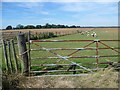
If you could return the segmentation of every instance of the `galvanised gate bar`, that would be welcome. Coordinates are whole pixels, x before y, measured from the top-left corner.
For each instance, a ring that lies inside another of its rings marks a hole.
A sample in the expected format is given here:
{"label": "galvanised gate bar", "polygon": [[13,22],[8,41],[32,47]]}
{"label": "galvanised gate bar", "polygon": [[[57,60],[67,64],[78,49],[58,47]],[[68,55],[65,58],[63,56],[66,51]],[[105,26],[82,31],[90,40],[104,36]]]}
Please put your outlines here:
{"label": "galvanised gate bar", "polygon": [[[39,71],[30,71],[30,73],[34,73],[47,72],[58,72],[69,71],[73,72],[86,70],[87,71],[91,72],[96,71],[100,69],[102,69],[97,66],[100,64],[111,64],[115,63],[118,64],[120,63],[119,59],[118,62],[110,62],[112,61],[104,62],[99,62],[99,58],[106,57],[120,57],[119,52],[120,54],[120,51],[117,49],[120,49],[120,47],[112,47],[104,43],[105,42],[119,42],[120,40],[30,40],[29,49],[30,52],[28,53],[30,54],[31,51],[46,51],[54,55],[56,55],[56,57],[44,57],[32,58],[32,55],[31,58],[30,56],[31,60],[38,59],[58,59],[58,61],[52,64],[46,64],[34,65],[30,65],[30,67],[45,66],[46,66],[46,67]],[[72,43],[77,42],[91,42],[89,43],[83,47],[81,48],[46,48],[34,42],[74,42]],[[82,50],[96,50],[96,55],[94,56],[70,56],[80,51]],[[94,58],[96,59],[96,63],[80,63],[80,64],[73,61],[69,60],[71,58]],[[116,55],[99,55],[99,50],[101,49],[110,49],[114,51],[115,53],[116,51]],[[72,53],[66,56],[61,56],[61,55],[56,53],[56,52],[53,51],[56,50],[75,50],[74,52],[70,52]],[[51,66],[70,66],[65,70],[45,70],[49,67]],[[88,65],[86,64],[96,65],[96,68],[94,69],[90,69],[83,66],[84,65]],[[65,60],[71,63],[72,64],[57,64],[61,59],[64,60]],[[40,48],[41,49],[34,49],[30,48],[30,44],[32,44]],[[100,49],[98,45],[100,44],[102,45],[104,46],[106,47],[101,48]],[[95,42],[95,47],[88,47],[93,44],[94,44]],[[81,68],[83,69],[76,69],[76,66],[80,67]],[[69,70],[73,68],[75,70]],[[113,68],[116,69],[120,69],[120,68]],[[105,69],[104,67],[103,69]]]}

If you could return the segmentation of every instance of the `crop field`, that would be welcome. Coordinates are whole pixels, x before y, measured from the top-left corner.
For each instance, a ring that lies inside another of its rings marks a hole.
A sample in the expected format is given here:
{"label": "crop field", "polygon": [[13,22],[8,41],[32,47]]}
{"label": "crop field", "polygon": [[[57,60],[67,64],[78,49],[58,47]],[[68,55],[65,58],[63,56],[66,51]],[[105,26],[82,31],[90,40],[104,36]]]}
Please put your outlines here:
{"label": "crop field", "polygon": [[[87,36],[86,34],[82,35],[80,33],[76,34],[68,35],[54,38],[46,39],[44,40],[118,40],[118,28],[95,28],[97,29],[94,29],[90,32],[95,32],[97,33],[97,37]],[[34,42],[37,44],[45,48],[82,48],[86,45],[92,42]],[[51,64],[55,63],[55,62],[59,61],[59,62],[55,64],[72,64],[72,63],[66,60],[62,59],[35,59],[31,60],[31,65]],[[31,51],[31,58],[40,58],[53,57],[57,57],[57,56],[52,54],[47,51]],[[69,66],[60,67],[56,66],[49,67],[49,65],[46,69],[46,66],[38,66],[34,67],[31,67],[32,72],[33,71],[44,70],[44,71],[49,70],[58,70],[56,69],[62,70],[66,70]],[[96,58],[70,58],[69,60],[73,61],[74,62],[79,64],[86,63],[96,63]],[[73,57],[76,56],[95,56],[96,54],[96,50],[80,50],[80,51],[72,55]],[[77,50],[51,50],[59,55],[64,56],[64,57],[67,56]],[[110,49],[103,49],[98,51],[99,55],[117,55],[119,54]],[[100,57],[98,63],[110,61],[116,62],[118,61],[118,57],[102,57],[101,59]],[[118,42],[104,42],[105,44],[110,46],[113,47],[118,47]],[[83,66],[90,69],[95,69],[96,67],[96,65],[81,65]],[[32,44],[31,45],[31,49],[41,49],[41,48],[36,46]],[[108,67],[108,64],[100,65],[99,63],[99,68],[103,68]],[[98,44],[99,48],[107,48],[101,44]],[[95,43],[89,46],[90,47],[96,47],[96,45]],[[83,69],[81,68],[77,66],[76,69]],[[58,72],[54,74],[59,74]],[[72,73],[71,71],[70,73]]]}
{"label": "crop field", "polygon": [[8,30],[0,31],[1,32],[5,32],[12,31],[10,32],[15,31],[19,31],[26,32],[30,31],[43,32],[50,32],[63,31],[71,31],[75,30],[73,31],[78,30],[93,30],[95,28],[53,28],[49,29],[18,29],[14,30],[16,29],[12,30]]}
{"label": "crop field", "polygon": [[35,35],[39,36],[37,35],[39,35],[43,36],[40,34],[42,34],[46,33],[51,32],[55,35],[58,36],[72,34],[78,33],[80,31],[89,31],[95,29],[93,28],[60,28],[56,29],[52,28],[50,29],[23,29],[9,30],[0,30],[1,36],[0,38],[3,38],[5,40],[10,39],[14,39],[18,33],[18,32],[22,31],[21,32],[27,33],[29,31],[32,33],[30,34],[34,36]]}

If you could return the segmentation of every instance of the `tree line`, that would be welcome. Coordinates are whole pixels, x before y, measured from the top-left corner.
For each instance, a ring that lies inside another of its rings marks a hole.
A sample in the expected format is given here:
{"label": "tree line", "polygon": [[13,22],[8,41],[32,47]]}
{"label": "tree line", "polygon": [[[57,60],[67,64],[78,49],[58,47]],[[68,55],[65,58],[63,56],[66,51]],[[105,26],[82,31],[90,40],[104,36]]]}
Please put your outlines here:
{"label": "tree line", "polygon": [[72,25],[73,26],[63,25],[58,24],[58,25],[46,23],[45,25],[35,25],[37,26],[31,25],[26,25],[26,26],[19,24],[15,27],[13,27],[10,25],[6,27],[6,30],[15,29],[38,29],[51,28],[80,28],[80,26]]}

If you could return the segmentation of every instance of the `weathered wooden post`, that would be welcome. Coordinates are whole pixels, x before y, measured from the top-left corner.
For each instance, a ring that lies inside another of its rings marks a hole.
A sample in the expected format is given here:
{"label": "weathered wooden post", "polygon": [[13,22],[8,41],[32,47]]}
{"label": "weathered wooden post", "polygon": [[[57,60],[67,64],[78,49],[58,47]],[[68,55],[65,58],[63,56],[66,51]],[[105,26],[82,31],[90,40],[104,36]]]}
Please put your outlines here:
{"label": "weathered wooden post", "polygon": [[19,67],[16,55],[15,45],[14,44],[14,40],[11,40],[11,44],[12,48],[13,56],[15,64],[15,69],[17,73],[19,71]]}
{"label": "weathered wooden post", "polygon": [[15,71],[13,69],[12,59],[11,54],[11,45],[9,40],[8,43],[8,54],[9,58],[10,68],[11,72]]}
{"label": "weathered wooden post", "polygon": [[22,60],[23,68],[23,75],[28,76],[29,74],[29,61],[28,63],[29,59],[28,61],[28,55],[26,45],[25,35],[22,33],[18,33],[17,39],[18,43],[18,46],[20,58]]}
{"label": "weathered wooden post", "polygon": [[9,74],[10,73],[10,69],[8,59],[7,49],[6,45],[5,40],[2,40],[3,46],[4,55],[5,59],[6,68],[6,72]]}
{"label": "weathered wooden post", "polygon": [[28,64],[29,68],[29,76],[30,74],[30,69],[31,63],[30,58],[31,60],[30,55],[30,30],[28,33],[28,59],[29,61],[28,62],[29,66]]}

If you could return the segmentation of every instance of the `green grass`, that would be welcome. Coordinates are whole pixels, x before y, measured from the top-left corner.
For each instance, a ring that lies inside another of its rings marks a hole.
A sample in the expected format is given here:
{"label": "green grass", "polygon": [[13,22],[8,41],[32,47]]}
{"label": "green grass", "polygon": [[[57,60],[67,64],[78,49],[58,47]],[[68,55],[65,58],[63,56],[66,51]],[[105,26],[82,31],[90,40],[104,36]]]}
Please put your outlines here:
{"label": "green grass", "polygon": [[[111,32],[110,30],[106,32],[107,27],[104,31],[104,29],[97,28],[99,29],[92,30],[95,31],[97,33],[97,37],[88,36],[79,34],[79,33],[77,34],[69,35],[58,37],[47,39],[44,40],[97,40],[95,39],[104,40],[108,40],[112,39],[113,40],[117,40],[118,38],[118,32],[116,31]],[[90,43],[92,42],[35,42],[38,44],[46,48],[81,48]],[[44,57],[57,57],[57,56],[52,54],[47,51],[31,51],[31,58]],[[60,59],[33,59],[35,60],[31,60],[31,64],[33,65],[46,64],[52,64],[59,60]],[[72,59],[68,59],[70,60],[77,63],[96,63],[96,58],[70,58]],[[82,50],[72,55],[73,56],[95,56],[96,54],[96,50]],[[51,50],[54,52],[62,56],[66,56],[70,54],[75,51],[77,50],[56,50],[58,51]],[[119,54],[111,50],[106,49],[108,50],[99,50],[99,55],[116,55]],[[102,58],[99,58],[99,62],[108,62],[105,60],[110,60],[116,62],[114,61],[118,61],[118,57],[106,57]],[[106,44],[112,47],[118,47],[118,42],[103,42]],[[31,70],[35,71],[40,70],[43,68],[45,68],[45,66],[40,66],[42,67],[31,67]],[[62,59],[61,61],[56,64],[71,64],[70,62]],[[81,65],[84,66],[87,68],[96,68],[96,65]],[[56,69],[58,68],[54,66],[52,67],[47,67],[46,71],[47,70],[49,70]],[[38,49],[41,48],[36,46],[31,44],[31,49]],[[56,72],[58,73],[54,73],[54,74],[65,74],[70,73],[68,72]],[[65,70],[70,66],[65,66],[58,69],[61,70],[63,69]],[[107,67],[107,65],[99,65],[100,69],[101,68]],[[89,46],[90,47],[95,47],[96,45],[95,43]],[[104,46],[99,43],[99,47],[106,47]],[[3,68],[5,67],[4,60],[3,61]],[[76,68],[79,69],[83,69],[77,66]],[[18,56],[18,52],[17,47],[16,45],[17,54]],[[0,58],[2,57],[3,59],[3,56],[0,56]],[[49,74],[53,74],[53,73],[48,73]],[[69,72],[71,73],[73,73],[73,72]],[[79,73],[78,71],[77,73]]]}
{"label": "green grass", "polygon": [[[88,36],[79,34],[76,34],[64,36],[48,39],[44,39],[47,40],[93,40],[97,39],[102,40],[117,40],[118,38],[118,33],[114,32],[109,32],[105,33],[104,30],[103,30],[95,29],[97,30],[93,30],[97,33],[97,37]],[[81,48],[90,43],[92,42],[35,42],[38,44],[46,48]],[[43,57],[57,57],[57,56],[52,54],[47,51],[33,51],[31,52],[31,56],[32,58]],[[33,65],[46,64],[52,64],[60,59],[33,59],[35,60],[31,60],[31,64]],[[96,50],[82,50],[72,55],[73,56],[95,56],[96,54]],[[68,60],[70,60],[77,63],[94,63],[96,62],[96,58],[78,58],[72,59],[74,58],[70,59]],[[52,50],[54,52],[62,56],[66,56],[72,53],[73,52],[77,50],[60,50],[56,51]],[[106,50],[99,50],[99,55],[117,55],[119,54],[112,50],[108,50],[108,49]],[[110,60],[116,62],[114,61],[118,61],[118,57],[106,57],[102,58],[99,58],[99,62],[108,62],[105,60]],[[112,47],[118,47],[118,42],[103,42],[106,44]],[[56,64],[71,64],[71,63],[67,61],[62,59],[59,63]],[[43,66],[39,67],[32,67],[31,70],[40,70],[45,67]],[[82,65],[85,66],[87,68],[96,68],[96,65]],[[31,45],[31,48],[34,49],[38,49],[41,47],[34,46],[36,45]],[[99,65],[100,68],[103,68],[109,66],[107,65]],[[90,47],[95,47],[96,45],[95,43],[89,46]],[[70,66],[66,66],[61,68],[59,69],[65,69],[69,67]],[[99,43],[99,47],[106,47],[104,46]],[[47,69],[56,68],[54,67],[47,67]],[[77,65],[77,69],[81,69],[78,67]],[[58,74],[57,72],[56,74]]]}

